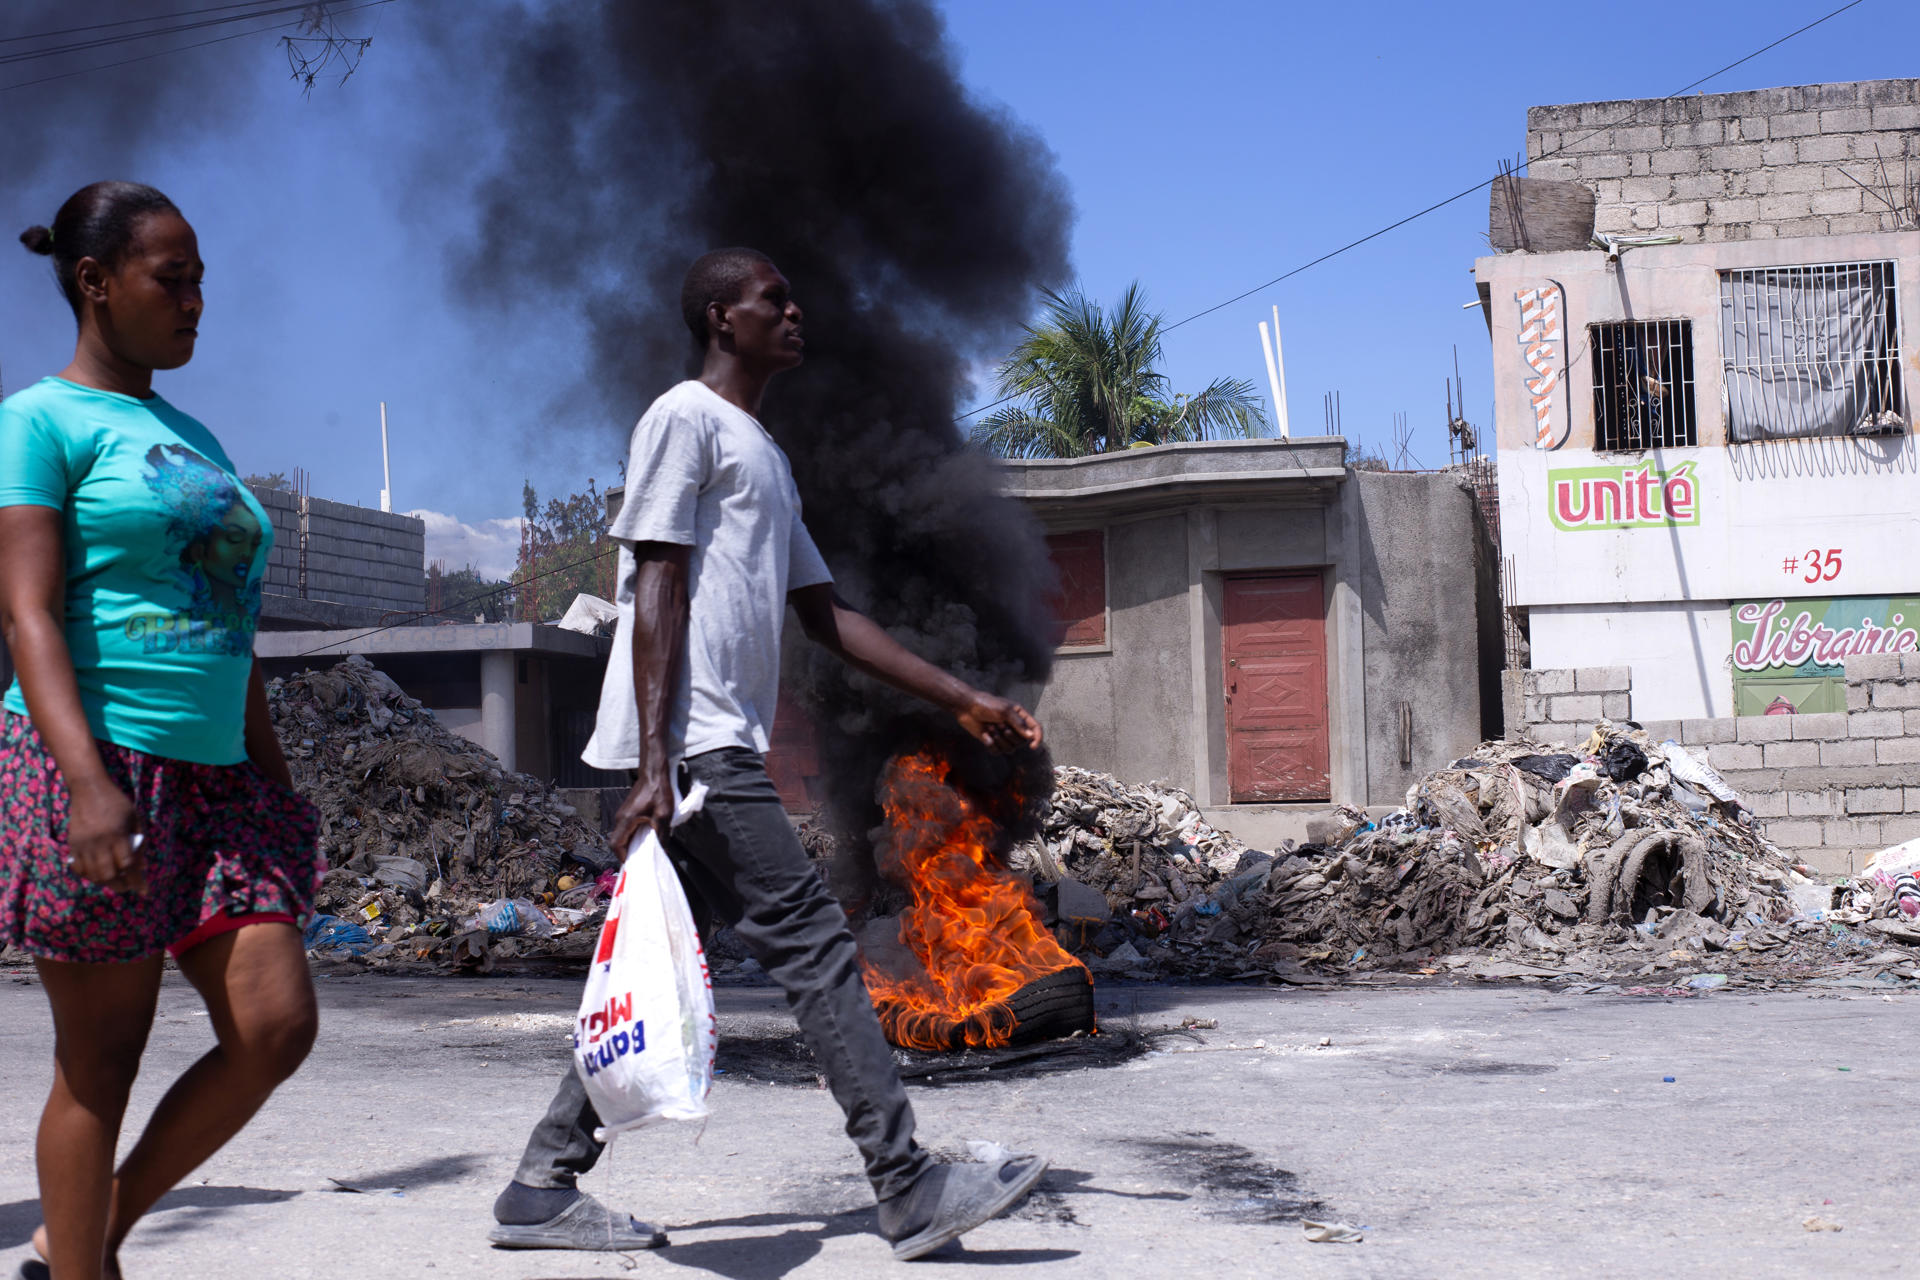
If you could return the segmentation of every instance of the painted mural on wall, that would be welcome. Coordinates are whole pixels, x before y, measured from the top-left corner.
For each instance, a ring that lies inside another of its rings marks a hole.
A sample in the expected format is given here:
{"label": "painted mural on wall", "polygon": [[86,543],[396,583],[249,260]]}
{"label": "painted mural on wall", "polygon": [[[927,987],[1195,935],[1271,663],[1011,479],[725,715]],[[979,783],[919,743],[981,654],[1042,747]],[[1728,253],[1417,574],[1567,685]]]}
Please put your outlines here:
{"label": "painted mural on wall", "polygon": [[1920,651],[1920,596],[1891,597],[1783,598],[1733,603],[1732,608],[1734,714],[1745,715],[1846,712],[1845,660],[1851,656]]}
{"label": "painted mural on wall", "polygon": [[1566,440],[1571,423],[1563,398],[1558,393],[1566,378],[1565,302],[1563,289],[1552,281],[1517,291],[1515,296],[1520,312],[1518,339],[1528,371],[1525,383],[1535,428],[1534,447],[1545,450],[1558,449]]}
{"label": "painted mural on wall", "polygon": [[1694,463],[1689,461],[1664,470],[1652,463],[1556,469],[1547,472],[1550,517],[1555,527],[1563,531],[1658,528],[1699,525],[1700,503]]}

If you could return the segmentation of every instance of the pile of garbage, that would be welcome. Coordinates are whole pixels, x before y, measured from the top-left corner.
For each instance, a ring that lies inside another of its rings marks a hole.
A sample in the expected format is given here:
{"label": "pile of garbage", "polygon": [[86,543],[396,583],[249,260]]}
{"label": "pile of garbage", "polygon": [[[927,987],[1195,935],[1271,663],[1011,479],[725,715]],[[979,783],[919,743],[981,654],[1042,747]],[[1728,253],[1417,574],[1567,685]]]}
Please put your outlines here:
{"label": "pile of garbage", "polygon": [[1586,978],[1667,987],[1762,983],[1822,977],[1852,985],[1920,976],[1920,848],[1887,851],[1858,881],[1828,884],[1772,846],[1737,795],[1705,762],[1675,743],[1655,743],[1637,725],[1604,723],[1574,752],[1525,742],[1490,742],[1412,786],[1403,806],[1378,819],[1344,808],[1338,830],[1319,841],[1263,853],[1207,825],[1189,795],[1169,787],[1130,787],[1104,775],[1064,768],[1042,835],[1015,851],[1015,865],[1032,874],[1061,939],[1097,969],[1143,977],[1200,976],[1314,982],[1330,972],[1462,970],[1473,976]]}
{"label": "pile of garbage", "polygon": [[613,860],[597,831],[537,778],[505,770],[494,755],[448,728],[365,658],[356,654],[323,671],[311,670],[268,682],[269,711],[298,788],[320,810],[320,844],[330,867],[318,894],[307,946],[318,954],[383,962],[435,960],[488,970],[495,959],[516,954],[583,954],[590,949],[611,886]]}

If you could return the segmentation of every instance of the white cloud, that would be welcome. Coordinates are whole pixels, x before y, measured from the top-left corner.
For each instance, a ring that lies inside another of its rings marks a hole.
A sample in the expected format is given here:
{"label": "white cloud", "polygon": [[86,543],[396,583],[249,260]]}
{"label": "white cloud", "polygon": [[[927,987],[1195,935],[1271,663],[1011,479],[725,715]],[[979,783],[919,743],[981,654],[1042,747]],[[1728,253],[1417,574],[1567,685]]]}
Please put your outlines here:
{"label": "white cloud", "polygon": [[517,564],[523,520],[518,517],[487,519],[476,525],[463,522],[454,516],[425,509],[415,509],[404,514],[423,520],[425,527],[425,553],[427,562],[443,561],[450,572],[471,565],[487,580],[505,580]]}

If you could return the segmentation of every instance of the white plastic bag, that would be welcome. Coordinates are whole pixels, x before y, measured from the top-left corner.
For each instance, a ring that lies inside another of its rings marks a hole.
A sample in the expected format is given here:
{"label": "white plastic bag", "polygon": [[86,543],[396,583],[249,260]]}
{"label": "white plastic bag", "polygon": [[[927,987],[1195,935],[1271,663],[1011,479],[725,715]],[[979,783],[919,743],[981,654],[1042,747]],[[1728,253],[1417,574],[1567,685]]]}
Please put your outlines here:
{"label": "white plastic bag", "polygon": [[[696,1120],[707,1116],[717,1032],[709,970],[684,892],[657,835],[650,826],[631,845],[614,891],[593,958],[574,1033],[574,1065],[603,1124],[594,1136],[599,1140],[662,1119]],[[676,800],[674,826],[701,808],[707,789],[697,783],[687,797]]]}

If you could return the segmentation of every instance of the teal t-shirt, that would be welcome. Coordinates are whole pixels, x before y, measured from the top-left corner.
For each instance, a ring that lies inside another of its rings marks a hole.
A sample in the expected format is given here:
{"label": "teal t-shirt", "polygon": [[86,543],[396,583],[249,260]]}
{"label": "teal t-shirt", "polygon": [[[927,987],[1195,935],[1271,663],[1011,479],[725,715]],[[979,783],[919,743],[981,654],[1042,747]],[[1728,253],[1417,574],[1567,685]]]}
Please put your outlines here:
{"label": "teal t-shirt", "polygon": [[[0,507],[37,504],[63,512],[66,562],[65,632],[86,713],[95,737],[150,754],[200,764],[229,765],[243,761],[245,701],[272,525],[209,430],[158,396],[145,400],[48,378],[0,402]],[[9,712],[28,714],[18,680],[4,698]]]}

